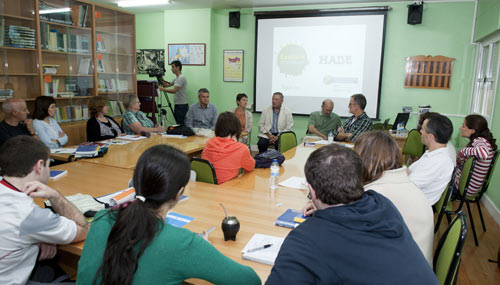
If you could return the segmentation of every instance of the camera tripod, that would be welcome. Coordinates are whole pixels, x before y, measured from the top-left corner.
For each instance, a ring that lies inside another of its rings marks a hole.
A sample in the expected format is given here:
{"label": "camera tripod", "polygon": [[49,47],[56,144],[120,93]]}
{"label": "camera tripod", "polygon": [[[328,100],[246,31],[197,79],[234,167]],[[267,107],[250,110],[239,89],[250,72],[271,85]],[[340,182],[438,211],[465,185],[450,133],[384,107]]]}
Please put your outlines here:
{"label": "camera tripod", "polygon": [[[166,127],[166,124],[165,124],[167,112],[164,108],[163,110],[163,106],[160,102],[158,105],[158,107],[160,111],[160,125]],[[173,110],[171,101],[170,100],[168,96],[167,92],[163,91],[159,89],[159,85],[157,85],[157,87],[158,97],[162,97],[158,94],[162,93],[166,99],[167,103],[167,107],[171,110],[172,114],[173,116],[174,114],[174,110]],[[177,123],[174,116],[174,123],[177,124]]]}

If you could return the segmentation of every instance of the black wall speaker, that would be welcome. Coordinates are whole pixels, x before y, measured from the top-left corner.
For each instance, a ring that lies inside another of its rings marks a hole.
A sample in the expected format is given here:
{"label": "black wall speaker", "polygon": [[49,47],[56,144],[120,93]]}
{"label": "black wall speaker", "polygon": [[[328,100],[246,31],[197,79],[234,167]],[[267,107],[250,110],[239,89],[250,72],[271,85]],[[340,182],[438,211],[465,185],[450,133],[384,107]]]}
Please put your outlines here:
{"label": "black wall speaker", "polygon": [[229,27],[235,28],[239,28],[240,26],[240,12],[236,11],[238,12],[229,12]]}
{"label": "black wall speaker", "polygon": [[415,3],[415,4],[408,5],[408,16],[407,23],[411,25],[420,24],[422,23],[423,9],[423,4],[419,4]]}

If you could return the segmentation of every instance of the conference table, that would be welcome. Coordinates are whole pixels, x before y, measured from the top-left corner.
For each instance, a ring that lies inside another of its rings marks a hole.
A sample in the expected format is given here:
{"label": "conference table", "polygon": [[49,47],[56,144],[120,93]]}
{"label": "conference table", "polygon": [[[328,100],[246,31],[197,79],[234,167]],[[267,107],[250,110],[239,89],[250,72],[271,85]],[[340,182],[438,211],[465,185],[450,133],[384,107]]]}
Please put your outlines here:
{"label": "conference table", "polygon": [[[166,136],[159,134],[152,134],[151,137],[135,141],[122,140],[129,143],[123,145],[115,144],[110,145],[107,152],[103,157],[91,158],[90,159],[84,158],[77,159],[80,161],[87,163],[111,166],[121,168],[130,169],[134,169],[140,155],[147,149],[155,145],[161,144],[165,144],[173,146],[179,149],[185,153],[190,157],[200,155],[209,137],[193,136],[185,138],[179,138]],[[66,161],[70,160],[70,155],[66,154],[52,153],[51,158],[62,161]],[[121,140],[118,136],[115,140]]]}
{"label": "conference table", "polygon": [[[307,201],[307,191],[280,186],[275,190],[270,190],[268,183],[270,169],[256,169],[236,178],[219,185],[190,181],[185,190],[188,199],[176,205],[172,211],[184,215],[194,217],[193,221],[183,227],[195,232],[201,232],[215,225],[215,230],[209,235],[209,242],[226,256],[238,262],[249,266],[254,269],[264,282],[270,273],[272,266],[242,259],[241,251],[253,235],[257,233],[281,237],[285,237],[291,230],[273,225],[276,219],[288,209],[301,209]],[[88,160],[83,160],[53,167],[52,169],[67,170],[67,175],[55,181],[50,180],[49,185],[65,195],[71,195],[79,193],[89,194],[96,197],[108,194],[127,188],[129,179],[133,176],[132,167],[123,167],[110,165],[118,161],[107,164],[103,163],[92,163]],[[307,147],[300,145],[284,153],[286,159],[280,170],[280,181],[293,176],[304,177],[304,165],[310,153],[320,146]],[[222,208],[219,203],[223,203],[229,214],[237,217],[241,225],[235,241],[224,241],[221,225],[222,220],[225,216]],[[84,242],[80,242],[58,247],[63,254],[66,265],[75,269],[77,265],[77,260],[83,248]],[[189,283],[203,283],[203,281],[189,279]],[[131,159],[126,161],[131,164]]]}

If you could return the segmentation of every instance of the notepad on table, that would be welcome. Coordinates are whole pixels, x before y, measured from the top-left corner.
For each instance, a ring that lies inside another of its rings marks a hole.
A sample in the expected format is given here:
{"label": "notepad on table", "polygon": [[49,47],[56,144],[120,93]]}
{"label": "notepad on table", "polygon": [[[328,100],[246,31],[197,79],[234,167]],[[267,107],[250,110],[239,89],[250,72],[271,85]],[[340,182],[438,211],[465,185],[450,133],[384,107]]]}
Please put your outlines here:
{"label": "notepad on table", "polygon": [[[92,197],[91,195],[78,193],[78,194],[73,195],[69,196],[65,196],[65,198],[79,209],[82,214],[84,214],[88,211],[99,211],[105,209],[105,204],[101,203]],[[44,201],[44,202],[47,207],[51,207],[51,204],[49,200]]]}
{"label": "notepad on table", "polygon": [[278,218],[275,223],[276,226],[280,226],[289,228],[293,228],[297,227],[300,223],[307,219],[308,217],[303,216],[303,215],[302,211],[298,210],[289,209],[279,217]]}
{"label": "notepad on table", "polygon": [[144,139],[148,138],[146,136],[134,135],[126,135],[122,136],[117,137],[121,140],[128,140],[135,141]]}
{"label": "notepad on table", "polygon": [[165,221],[169,224],[175,227],[182,227],[194,220],[194,218],[173,212],[171,212],[167,214]]}
{"label": "notepad on table", "polygon": [[67,171],[65,170],[50,170],[50,179],[55,180],[60,178],[67,174]]}
{"label": "notepad on table", "polygon": [[[254,234],[242,251],[242,255],[243,259],[249,260],[266,264],[273,265],[283,242],[284,238],[272,236],[261,234]],[[266,248],[250,252],[253,249],[261,248],[271,243],[271,246]]]}

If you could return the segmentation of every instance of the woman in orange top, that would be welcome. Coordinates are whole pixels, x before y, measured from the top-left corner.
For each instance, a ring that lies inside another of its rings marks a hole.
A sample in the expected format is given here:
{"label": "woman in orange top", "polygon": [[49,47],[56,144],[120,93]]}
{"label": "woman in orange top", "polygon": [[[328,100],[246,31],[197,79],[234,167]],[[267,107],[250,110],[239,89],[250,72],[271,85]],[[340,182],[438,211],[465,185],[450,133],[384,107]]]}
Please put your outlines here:
{"label": "woman in orange top", "polygon": [[225,112],[220,114],[217,120],[215,130],[215,137],[208,140],[202,153],[202,158],[211,162],[215,169],[217,178],[219,185],[237,176],[240,168],[244,169],[246,171],[252,171],[255,166],[255,161],[250,154],[248,147],[238,141],[241,133],[241,125],[239,120],[233,112]]}

